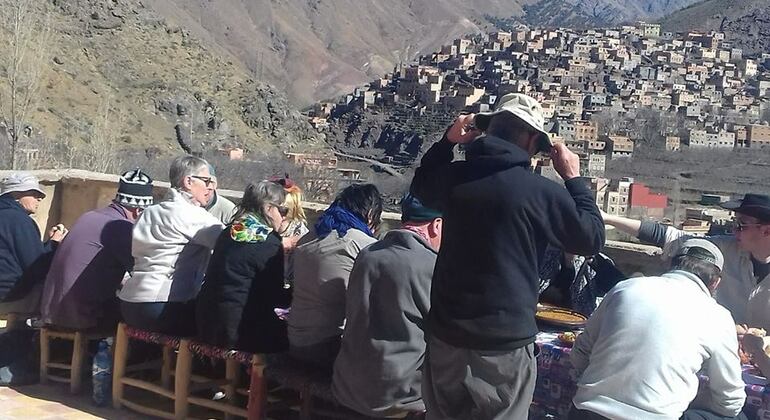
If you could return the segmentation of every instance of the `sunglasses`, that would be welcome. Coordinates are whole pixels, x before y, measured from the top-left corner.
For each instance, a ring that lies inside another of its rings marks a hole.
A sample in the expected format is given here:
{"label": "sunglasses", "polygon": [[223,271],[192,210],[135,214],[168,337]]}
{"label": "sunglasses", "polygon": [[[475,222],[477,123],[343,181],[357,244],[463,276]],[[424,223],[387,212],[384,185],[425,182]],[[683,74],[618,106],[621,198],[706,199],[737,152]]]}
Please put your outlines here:
{"label": "sunglasses", "polygon": [[764,224],[760,223],[746,223],[736,222],[732,225],[731,230],[733,232],[742,232],[746,230],[750,227],[757,226],[761,226]]}
{"label": "sunglasses", "polygon": [[205,186],[208,187],[214,182],[212,177],[206,177],[194,175],[192,175],[189,177],[201,180],[203,183],[204,181]]}

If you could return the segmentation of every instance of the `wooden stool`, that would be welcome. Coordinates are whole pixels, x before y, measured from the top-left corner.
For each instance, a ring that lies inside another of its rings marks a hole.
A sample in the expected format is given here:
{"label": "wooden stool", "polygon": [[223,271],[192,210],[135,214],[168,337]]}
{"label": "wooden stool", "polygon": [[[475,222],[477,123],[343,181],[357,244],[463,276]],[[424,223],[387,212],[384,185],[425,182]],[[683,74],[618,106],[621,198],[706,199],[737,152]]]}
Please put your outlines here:
{"label": "wooden stool", "polygon": [[[176,400],[176,413],[179,419],[187,417],[190,404],[203,407],[223,413],[227,420],[239,417],[257,420],[261,420],[264,414],[266,397],[263,372],[265,363],[262,355],[254,354],[233,350],[227,350],[206,344],[190,340],[182,340],[180,344],[175,381],[176,388],[187,395],[186,404],[182,403],[180,399]],[[191,370],[179,368],[181,363],[184,368],[192,361],[193,354],[213,359],[225,360],[225,379],[216,379],[204,377],[199,375],[187,374]],[[225,401],[215,401],[205,398],[196,397],[190,394],[204,389],[209,390],[216,390],[221,389],[226,393]],[[251,369],[250,389],[239,388],[240,365],[249,365]],[[247,408],[243,408],[237,404],[237,395],[242,395],[248,397]]]}
{"label": "wooden stool", "polygon": [[[82,378],[83,368],[87,354],[87,345],[90,340],[99,340],[112,336],[110,334],[58,328],[54,326],[46,326],[40,329],[40,383],[45,384],[50,381],[61,382],[70,384],[70,393],[75,394],[80,392],[82,385]],[[50,339],[60,339],[72,341],[73,345],[71,360],[71,364],[50,362]],[[49,368],[51,368],[69,371],[69,377],[54,375],[49,373]]]}
{"label": "wooden stool", "polygon": [[[186,411],[181,411],[179,407],[186,407],[187,389],[180,386],[179,381],[190,375],[191,364],[192,360],[181,354],[177,358],[175,368],[173,359],[174,351],[180,347],[180,341],[186,341],[180,338],[142,330],[120,323],[117,330],[114,351],[112,395],[114,408],[119,409],[124,406],[132,410],[146,415],[169,419],[186,419]],[[125,373],[154,369],[158,367],[156,363],[151,362],[127,366],[127,360],[130,338],[162,346],[163,355],[160,384],[129,377]],[[142,389],[175,401],[174,413],[146,406],[126,399],[124,393],[124,386],[129,386]],[[174,390],[170,390],[172,371],[174,369],[177,383]]]}

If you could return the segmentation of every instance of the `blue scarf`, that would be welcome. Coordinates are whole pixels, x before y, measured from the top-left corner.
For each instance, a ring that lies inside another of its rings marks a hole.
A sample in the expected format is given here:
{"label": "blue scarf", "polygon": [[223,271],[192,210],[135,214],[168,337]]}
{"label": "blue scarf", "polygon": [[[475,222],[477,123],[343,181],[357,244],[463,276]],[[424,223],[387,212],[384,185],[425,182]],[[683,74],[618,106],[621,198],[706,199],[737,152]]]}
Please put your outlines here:
{"label": "blue scarf", "polygon": [[315,225],[315,230],[318,237],[323,238],[329,235],[335,229],[340,237],[344,237],[349,229],[356,229],[361,231],[372,237],[375,237],[368,226],[356,216],[352,213],[343,208],[337,204],[332,204],[323,214],[319,219]]}

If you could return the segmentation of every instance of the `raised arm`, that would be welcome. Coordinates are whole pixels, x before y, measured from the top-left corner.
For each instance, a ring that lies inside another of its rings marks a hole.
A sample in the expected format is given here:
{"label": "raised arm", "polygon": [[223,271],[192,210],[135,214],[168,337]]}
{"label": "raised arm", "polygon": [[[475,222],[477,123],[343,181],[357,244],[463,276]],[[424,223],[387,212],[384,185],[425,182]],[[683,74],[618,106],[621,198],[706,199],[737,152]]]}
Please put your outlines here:
{"label": "raised arm", "polygon": [[602,216],[606,224],[613,226],[619,230],[638,238],[641,242],[661,247],[665,247],[671,243],[680,239],[688,237],[684,231],[663,224],[658,222],[637,220],[620,216],[610,215],[602,212]]}
{"label": "raised arm", "polygon": [[410,189],[411,193],[427,206],[437,209],[443,210],[452,185],[453,178],[452,174],[454,170],[452,163],[454,155],[454,145],[460,143],[469,143],[481,133],[477,130],[472,128],[473,114],[459,116],[445,133],[441,140],[432,145],[422,158],[420,166],[416,171]]}
{"label": "raised arm", "polygon": [[614,215],[610,215],[602,211],[601,214],[603,218],[605,224],[612,226],[623,232],[633,236],[638,237],[642,223],[640,220],[633,219]]}
{"label": "raised arm", "polygon": [[555,144],[552,150],[551,155],[556,170],[564,180],[567,193],[560,189],[554,193],[555,201],[547,207],[547,212],[545,221],[551,228],[545,230],[552,232],[554,237],[550,238],[552,243],[570,253],[580,255],[592,255],[598,253],[604,245],[605,235],[604,223],[586,179],[579,176],[579,157],[561,144]]}

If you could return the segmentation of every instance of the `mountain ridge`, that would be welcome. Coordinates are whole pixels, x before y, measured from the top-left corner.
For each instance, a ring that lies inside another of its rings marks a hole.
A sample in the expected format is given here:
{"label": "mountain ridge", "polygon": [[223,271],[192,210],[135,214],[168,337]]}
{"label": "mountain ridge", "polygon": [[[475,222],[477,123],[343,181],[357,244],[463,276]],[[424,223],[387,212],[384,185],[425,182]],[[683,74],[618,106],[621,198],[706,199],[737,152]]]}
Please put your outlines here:
{"label": "mountain ridge", "polygon": [[527,14],[536,15],[538,10],[553,10],[555,2],[564,3],[559,15],[533,19],[535,24],[556,25],[564,22],[564,14],[576,14],[579,22],[592,22],[589,11],[601,9],[605,15],[593,22],[606,25],[644,18],[655,19],[661,14],[691,4],[696,0],[643,0],[631,2],[620,0],[469,0],[393,0],[385,4],[374,0],[286,0],[279,2],[264,0],[145,0],[146,4],[171,21],[186,27],[195,35],[229,54],[257,76],[285,90],[295,103],[302,106],[345,93],[391,70],[399,62],[406,62],[437,49],[443,44],[463,35],[493,30],[494,26],[489,17],[505,19],[512,18],[527,23]]}
{"label": "mountain ridge", "polygon": [[692,30],[725,32],[734,46],[744,49],[748,54],[770,53],[770,2],[766,0],[703,0],[668,16],[660,21],[663,29],[674,31]]}

